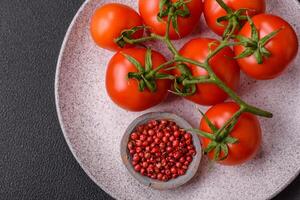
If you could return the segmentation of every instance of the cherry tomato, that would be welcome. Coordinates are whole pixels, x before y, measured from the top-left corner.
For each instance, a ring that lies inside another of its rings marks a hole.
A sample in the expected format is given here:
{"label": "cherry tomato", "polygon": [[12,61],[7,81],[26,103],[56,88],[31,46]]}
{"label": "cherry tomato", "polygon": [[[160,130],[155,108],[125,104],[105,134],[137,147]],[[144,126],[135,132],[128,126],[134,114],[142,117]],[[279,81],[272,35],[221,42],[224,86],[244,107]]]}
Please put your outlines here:
{"label": "cherry tomato", "polygon": [[[214,32],[219,35],[222,35],[227,25],[227,22],[220,22],[225,26],[221,26],[216,23],[218,18],[222,17],[227,15],[227,12],[218,4],[216,0],[204,0],[204,14],[206,22],[209,28]],[[247,8],[248,10],[248,14],[249,16],[253,16],[257,14],[265,12],[265,6],[266,8],[265,1],[263,0],[223,0],[226,5],[234,11],[238,10],[242,8]]]}
{"label": "cherry tomato", "polygon": [[[223,49],[210,60],[210,65],[217,76],[227,85],[234,90],[236,90],[239,84],[240,75],[240,71],[238,66],[236,62],[233,58],[234,56],[233,51],[228,47]],[[197,84],[197,90],[195,95],[186,97],[189,100],[202,105],[212,105],[223,102],[228,96],[224,91],[214,84],[210,83],[203,83],[201,84]],[[215,45],[211,45],[211,50],[214,50],[217,46],[219,44],[217,40],[205,38],[197,38],[193,39],[184,45],[179,52],[183,56],[200,62],[204,62],[207,57],[209,53],[209,43],[215,43]],[[186,63],[192,73],[192,75],[197,77],[202,76],[208,75],[207,71],[200,67]],[[176,76],[180,76],[180,72],[177,68],[174,72]]]}
{"label": "cherry tomato", "polygon": [[[202,1],[200,0],[191,0],[190,2],[186,4],[189,10],[190,14],[188,17],[182,17],[178,16],[178,26],[180,38],[174,29],[175,28],[171,25],[170,29],[170,33],[169,35],[171,39],[178,39],[184,37],[193,31],[195,27],[198,23],[202,12]],[[164,20],[160,21],[159,20],[157,16],[159,12],[159,6],[160,0],[139,0],[139,11],[142,17],[145,24],[151,28],[150,30],[155,33],[161,35],[165,35],[166,29],[166,17],[164,17]],[[172,0],[172,2],[176,2],[179,0]]]}
{"label": "cherry tomato", "polygon": [[[256,116],[249,113],[243,113],[239,118],[237,123],[232,130],[229,135],[234,138],[238,139],[238,142],[233,144],[227,144],[229,150],[228,157],[224,160],[219,162],[220,164],[229,165],[236,165],[241,164],[252,158],[255,155],[259,148],[261,143],[261,130],[259,122]],[[239,106],[235,103],[231,102],[225,102],[227,103],[218,104],[210,108],[206,113],[207,118],[219,129],[239,110]],[[204,118],[202,118],[200,124],[200,130],[210,133],[212,132]],[[211,141],[211,140],[207,138],[201,137],[203,148],[206,148]],[[213,160],[214,156],[214,150],[208,153],[209,158]],[[223,156],[224,152],[223,151],[219,157]]]}
{"label": "cherry tomato", "polygon": [[[252,19],[258,31],[260,39],[274,31],[278,30],[282,28],[273,38],[268,41],[264,47],[271,53],[271,57],[264,57],[262,65],[258,63],[254,55],[243,58],[237,60],[242,70],[248,75],[253,78],[262,80],[267,79],[272,79],[280,75],[287,67],[290,62],[294,59],[297,54],[298,48],[298,41],[297,36],[291,25],[280,17],[268,14],[261,14],[253,17]],[[251,28],[249,22],[244,25],[239,34],[248,38],[251,38]],[[240,55],[246,48],[242,46],[235,46],[234,49],[235,55]]]}
{"label": "cherry tomato", "polygon": [[[167,95],[171,82],[165,79],[156,79],[157,90],[155,92],[151,92],[146,88],[143,92],[139,91],[139,84],[138,80],[134,79],[128,79],[128,72],[136,72],[138,71],[134,65],[123,55],[125,54],[135,58],[144,68],[145,62],[146,49],[142,48],[128,48],[130,49],[125,49],[118,52],[112,57],[108,65],[106,76],[106,89],[109,95],[113,102],[124,109],[131,111],[141,111],[149,108],[158,104],[164,100]],[[155,51],[152,51],[152,63],[153,69],[166,62],[166,60],[163,55]],[[163,70],[158,71],[163,73]]]}
{"label": "cherry tomato", "polygon": [[[91,19],[90,29],[91,35],[97,45],[101,47],[112,51],[116,51],[122,49],[113,41],[120,36],[122,31],[126,29],[130,29],[134,27],[142,25],[142,20],[138,13],[134,10],[128,6],[116,3],[110,3],[104,5],[101,7],[97,8],[93,15]],[[133,38],[137,38],[143,36],[143,31],[139,30],[133,36]],[[130,45],[125,46],[129,47]]]}

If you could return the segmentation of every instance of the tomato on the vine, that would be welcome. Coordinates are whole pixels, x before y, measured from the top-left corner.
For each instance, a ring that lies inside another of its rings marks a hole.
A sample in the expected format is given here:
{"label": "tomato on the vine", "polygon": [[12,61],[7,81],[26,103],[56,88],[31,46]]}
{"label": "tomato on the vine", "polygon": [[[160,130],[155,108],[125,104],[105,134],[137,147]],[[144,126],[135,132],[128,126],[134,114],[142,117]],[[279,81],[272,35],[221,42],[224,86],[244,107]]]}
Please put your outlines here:
{"label": "tomato on the vine", "polygon": [[[188,9],[188,14],[184,17],[178,15],[176,20],[178,25],[178,30],[179,36],[176,32],[174,28],[174,23],[171,23],[169,35],[171,39],[178,39],[183,37],[187,35],[193,31],[195,27],[198,23],[202,12],[202,0],[192,0],[188,1],[180,0],[171,0],[172,3],[181,2],[187,2],[186,5]],[[158,17],[160,11],[159,7],[161,0],[139,0],[139,11],[144,22],[146,26],[149,26],[151,31],[162,36],[165,35],[167,25],[166,21],[167,19],[166,15],[161,21]],[[178,9],[183,11],[183,5]]]}
{"label": "tomato on the vine", "polygon": [[[232,130],[229,134],[229,137],[237,139],[237,142],[232,144],[228,143],[227,145],[228,149],[228,156],[223,160],[218,162],[225,165],[236,165],[241,164],[252,158],[255,155],[259,148],[261,143],[261,130],[259,122],[256,116],[252,114],[248,113],[242,113],[239,118],[237,122]],[[212,107],[207,111],[205,115],[214,126],[219,129],[238,111],[240,107],[236,103],[230,102],[219,104]],[[207,133],[212,133],[212,131],[208,124],[203,117],[200,122],[200,126],[199,129]],[[212,142],[209,138],[201,137],[202,145],[204,149]],[[213,160],[214,158],[215,149],[208,153],[208,157]],[[225,154],[221,151],[219,159]]]}
{"label": "tomato on the vine", "polygon": [[[249,46],[249,55],[242,58],[237,59],[239,65],[244,72],[248,75],[253,78],[262,80],[267,79],[271,79],[276,77],[280,75],[287,67],[290,62],[294,59],[297,54],[298,48],[298,41],[297,36],[291,25],[280,17],[268,14],[261,14],[253,17],[252,19],[255,26],[257,30],[257,38],[260,42],[253,42],[258,47]],[[239,33],[239,35],[243,37],[252,39],[252,29],[249,21],[243,27]],[[239,45],[234,47],[235,56],[240,56],[246,50],[245,46]],[[271,32],[278,32],[269,39],[265,41],[265,37],[273,33]],[[262,63],[258,63],[258,57],[259,55]],[[251,50],[255,50],[251,54]]]}
{"label": "tomato on the vine", "polygon": [[[234,55],[233,51],[228,47],[226,47],[213,57],[212,57],[209,63],[212,69],[217,76],[228,86],[232,89],[236,90],[239,84],[240,75],[240,71],[238,66],[235,60],[233,59]],[[214,50],[220,44],[217,40],[205,38],[195,38],[190,41],[183,46],[178,53],[184,57],[189,58],[195,60],[199,62],[204,62],[208,55],[210,50]],[[197,90],[195,94],[191,96],[185,97],[189,100],[202,105],[212,105],[223,102],[228,96],[225,92],[216,85],[212,83],[202,83],[197,85]],[[186,63],[192,74],[192,75],[196,77],[208,75],[208,72],[204,69],[200,67],[190,64]],[[174,72],[177,77],[181,75],[180,71],[175,68]]]}
{"label": "tomato on the vine", "polygon": [[[103,5],[102,7],[97,8],[93,15],[91,19],[90,29],[91,35],[97,45],[101,47],[112,51],[116,51],[122,49],[116,44],[115,40],[121,35],[122,31],[143,25],[142,19],[137,12],[133,9],[125,5],[116,3],[111,3]],[[144,31],[140,30],[139,30],[131,37],[136,38],[142,37]],[[126,47],[130,47],[130,45],[126,44]]]}
{"label": "tomato on the vine", "polygon": [[[156,91],[152,92],[146,88],[142,91],[140,91],[140,81],[129,77],[129,73],[138,72],[137,68],[124,56],[126,55],[130,56],[140,63],[143,68],[145,68],[145,59],[147,50],[143,48],[129,48],[120,51],[115,54],[111,59],[108,65],[106,73],[106,89],[108,94],[113,101],[113,102],[124,109],[131,111],[141,111],[149,108],[158,104],[164,100],[167,95],[171,83],[170,80],[164,79],[155,79],[156,87]],[[156,68],[160,65],[166,62],[166,60],[163,55],[155,51],[152,51],[151,59],[152,65],[152,69]],[[164,72],[164,70],[159,70],[159,72]]]}
{"label": "tomato on the vine", "polygon": [[[218,18],[226,16],[228,13],[220,6],[216,0],[204,0],[204,14],[206,22],[209,28],[214,32],[219,35],[222,35],[228,24],[228,20],[227,20],[220,22],[223,26],[219,25],[217,22]],[[248,9],[246,13],[250,16],[253,16],[257,14],[264,13],[266,8],[265,1],[263,0],[223,0],[223,1],[233,12],[238,10],[241,9]],[[245,16],[247,14],[244,12],[240,13]],[[237,17],[233,15],[232,15],[232,17]]]}

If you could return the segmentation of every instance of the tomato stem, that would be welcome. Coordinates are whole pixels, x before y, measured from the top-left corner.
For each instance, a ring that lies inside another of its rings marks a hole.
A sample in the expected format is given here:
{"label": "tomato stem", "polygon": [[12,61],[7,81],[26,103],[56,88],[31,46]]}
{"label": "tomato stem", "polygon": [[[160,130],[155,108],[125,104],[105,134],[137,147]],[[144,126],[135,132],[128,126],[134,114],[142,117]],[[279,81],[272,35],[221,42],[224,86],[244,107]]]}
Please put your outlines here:
{"label": "tomato stem", "polygon": [[225,123],[216,133],[216,140],[222,141],[229,135],[230,131],[231,130],[227,130],[231,128],[229,127],[234,127],[237,122],[239,117],[240,117],[241,114],[245,112],[245,108],[243,107],[242,107]]}
{"label": "tomato stem", "polygon": [[[169,36],[171,21],[174,14],[174,9],[175,8],[171,7],[169,13],[168,12],[168,17],[166,27],[166,32],[164,40],[167,45],[169,49],[175,56],[178,55],[178,51],[177,50],[171,41]],[[174,26],[173,28],[175,28]]]}
{"label": "tomato stem", "polygon": [[[206,70],[208,74],[207,76],[199,77],[193,77],[192,75],[181,77],[177,79],[174,76],[174,85],[175,91],[170,91],[173,93],[182,96],[188,96],[193,95],[196,91],[196,84],[207,83],[212,83],[217,85],[221,89],[228,94],[228,96],[240,106],[240,109],[216,132],[216,141],[226,140],[223,138],[228,138],[228,143],[234,143],[235,139],[228,136],[230,127],[234,127],[240,115],[245,112],[264,117],[271,118],[273,115],[269,112],[248,104],[244,101],[229,87],[215,74],[210,65],[210,60],[222,50],[227,47],[236,45],[241,43],[251,45],[249,48],[258,48],[257,42],[259,38],[253,30],[252,39],[239,38],[239,36],[234,36],[235,29],[240,27],[239,21],[248,18],[251,24],[251,19],[247,16],[242,15],[242,13],[246,12],[246,9],[242,9],[234,11],[230,8],[221,0],[217,0],[220,6],[226,10],[227,14],[226,16],[220,18],[218,22],[227,20],[231,23],[231,27],[227,27],[228,29],[219,44],[213,43],[209,46],[209,50],[212,45],[218,45],[215,49],[210,52],[203,63],[181,56],[169,37],[171,23],[173,24],[173,28],[176,29],[177,23],[174,22],[175,18],[174,17],[177,7],[181,7],[181,4],[175,5],[167,3],[168,7],[166,11],[162,4],[159,15],[162,21],[167,15],[166,26],[166,32],[164,36],[162,36],[152,33],[148,36],[136,39],[132,39],[124,36],[124,41],[130,44],[137,44],[152,40],[159,40],[164,42],[173,55],[173,59],[152,70],[145,78],[150,78],[155,75],[158,71],[166,67],[170,67],[172,63],[179,63],[175,66],[178,68],[183,67],[182,64],[187,63],[200,67]],[[261,46],[262,46],[279,32],[281,29],[262,39]],[[230,42],[229,39],[233,37],[237,38],[240,42]],[[184,90],[181,92],[179,84],[183,86]],[[224,146],[218,148],[224,151]],[[189,14],[185,13],[183,17]],[[245,51],[245,55],[249,53]]]}
{"label": "tomato stem", "polygon": [[183,62],[192,64],[200,67],[206,69],[207,65],[206,65],[203,63],[201,63],[195,60],[184,57],[180,55],[176,55],[178,56],[174,56],[176,57],[174,58],[176,62]]}
{"label": "tomato stem", "polygon": [[[245,111],[259,116],[270,118],[273,116],[272,113],[269,112],[248,104],[244,101],[230,88],[220,79],[216,75],[213,71],[209,63],[210,60],[223,49],[229,46],[235,45],[237,43],[230,42],[226,39],[222,40],[216,49],[209,53],[204,63],[198,62],[198,61],[181,56],[167,35],[169,35],[169,29],[172,17],[168,16],[167,27],[167,34],[163,37],[154,33],[149,36],[137,39],[129,39],[125,37],[123,40],[131,44],[136,44],[147,41],[156,39],[164,42],[172,53],[173,53],[174,59],[165,63],[161,65],[157,68],[153,70],[153,73],[158,72],[159,70],[164,68],[175,62],[184,63],[189,63],[207,70],[210,78],[209,79],[205,78],[190,80],[183,80],[183,84],[187,86],[188,85],[204,83],[214,83],[230,96],[230,98],[240,105],[240,106],[245,107]],[[149,75],[148,74],[147,79]],[[173,13],[169,14],[170,15]]]}
{"label": "tomato stem", "polygon": [[229,14],[232,14],[233,13],[232,9],[227,6],[224,2],[223,0],[216,0],[219,5]]}
{"label": "tomato stem", "polygon": [[[214,83],[217,85],[225,92],[237,103],[242,107],[246,109],[244,110],[246,111],[259,116],[271,118],[273,116],[272,113],[268,112],[256,107],[249,105],[245,102],[229,87],[220,79],[216,75],[212,69],[209,63],[210,60],[223,49],[229,46],[233,46],[237,43],[231,42],[230,42],[226,39],[222,40],[216,49],[209,53],[204,63],[201,63],[192,59],[187,58],[180,55],[174,46],[168,36],[163,38],[158,38],[161,40],[165,43],[174,55],[174,60],[177,62],[189,63],[200,67],[206,69],[209,75],[210,79],[190,80],[185,80],[182,82],[189,85],[194,83],[194,84],[206,82]],[[170,26],[171,21],[171,17],[168,17],[167,26],[168,27]],[[167,28],[167,31],[170,31],[169,28]],[[169,32],[167,32],[166,35],[169,35]],[[172,14],[168,13],[170,14],[168,16]]]}
{"label": "tomato stem", "polygon": [[213,79],[212,81],[211,79],[206,77],[207,76],[204,76],[200,77],[198,79],[188,80],[184,80],[182,83],[182,85],[187,86],[195,84],[208,83],[213,83]]}
{"label": "tomato stem", "polygon": [[[213,124],[205,115],[200,111],[211,129],[213,134],[204,132],[198,129],[191,130],[203,137],[209,138],[211,142],[203,152],[208,153],[214,149],[214,160],[224,160],[228,155],[228,144],[235,144],[239,140],[230,136],[230,133],[233,129],[241,115],[246,112],[263,117],[272,118],[272,113],[251,105],[247,103],[243,100],[215,74],[211,67],[210,62],[220,51],[227,47],[237,45],[242,45],[246,47],[246,50],[233,59],[242,58],[254,54],[259,64],[263,62],[263,58],[270,56],[270,52],[263,46],[280,31],[284,28],[283,27],[273,32],[261,39],[259,37],[258,32],[253,22],[249,16],[244,14],[248,10],[243,8],[235,11],[226,5],[223,0],[215,0],[228,14],[217,19],[216,23],[223,27],[225,25],[220,22],[228,22],[227,26],[223,34],[223,39],[219,42],[210,43],[208,47],[209,51],[207,58],[202,62],[187,58],[181,55],[172,42],[170,38],[170,33],[171,25],[180,38],[177,20],[180,17],[188,17],[190,14],[186,4],[190,2],[181,0],[174,3],[169,0],[161,0],[159,8],[161,9],[157,17],[161,20],[165,20],[166,26],[166,32],[164,36],[153,33],[144,37],[135,39],[131,38],[134,33],[145,27],[135,27],[129,30],[124,30],[121,35],[117,40],[118,44],[123,46],[127,43],[132,44],[140,44],[152,40],[158,40],[164,43],[173,55],[173,59],[162,64],[156,68],[152,70],[151,54],[151,50],[148,50],[148,55],[146,59],[146,72],[135,59],[127,57],[138,69],[139,73],[129,73],[127,77],[137,79],[139,82],[140,90],[143,91],[146,87],[151,91],[155,92],[156,88],[155,79],[170,79],[174,81],[174,87],[170,92],[180,96],[189,96],[194,95],[197,91],[197,84],[210,83],[217,85],[221,89],[235,102],[241,107],[219,130]],[[247,38],[240,35],[235,35],[235,31],[241,27],[241,21],[248,20],[251,26],[252,33],[251,38]],[[206,70],[208,74],[207,76],[194,77],[186,64],[191,64],[195,66],[200,67]],[[176,67],[181,73],[181,77],[176,77],[170,74],[158,73],[161,69],[170,70]],[[237,42],[230,42],[232,38],[237,39]],[[215,49],[211,50],[212,45],[218,45]],[[220,157],[222,151],[224,156],[221,159]]]}
{"label": "tomato stem", "polygon": [[175,60],[172,60],[168,61],[162,64],[156,68],[151,70],[150,73],[147,74],[145,78],[151,78],[160,70],[164,68],[169,66],[175,62]]}
{"label": "tomato stem", "polygon": [[221,7],[225,10],[227,14],[224,16],[219,17],[216,21],[216,25],[217,24],[221,26],[225,26],[225,24],[222,24],[223,21],[227,22],[226,27],[223,33],[223,39],[227,38],[231,38],[235,31],[240,29],[243,21],[247,20],[247,16],[243,13],[247,13],[247,12],[249,9],[242,8],[237,10],[236,11],[232,9],[227,5],[225,3],[223,0],[216,0],[220,7]]}
{"label": "tomato stem", "polygon": [[149,36],[148,36],[136,39],[130,39],[126,37],[123,38],[126,43],[131,44],[137,44],[152,40],[154,40],[157,38],[151,35]]}

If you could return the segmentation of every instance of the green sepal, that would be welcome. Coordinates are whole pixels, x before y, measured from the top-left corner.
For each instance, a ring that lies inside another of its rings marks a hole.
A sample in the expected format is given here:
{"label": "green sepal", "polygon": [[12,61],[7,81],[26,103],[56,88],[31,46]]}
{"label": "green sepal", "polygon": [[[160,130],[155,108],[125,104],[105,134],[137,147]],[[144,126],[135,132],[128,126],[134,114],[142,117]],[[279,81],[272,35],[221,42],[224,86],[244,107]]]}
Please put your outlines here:
{"label": "green sepal", "polygon": [[175,78],[174,83],[174,90],[176,91],[169,91],[172,93],[182,97],[191,96],[195,94],[197,90],[196,85],[197,84],[183,85],[183,83],[184,81],[193,79],[192,73],[191,72],[187,66],[186,64],[181,63],[176,66],[176,68],[180,71],[181,75],[181,76]]}
{"label": "green sepal", "polygon": [[214,141],[211,141],[205,149],[203,150],[204,154],[208,154],[210,152],[214,149],[215,149],[218,144]]}
{"label": "green sepal", "polygon": [[235,38],[239,40],[238,44],[244,46],[246,49],[239,55],[235,57],[235,59],[239,59],[247,57],[254,55],[255,58],[258,64],[262,64],[264,60],[265,56],[267,58],[271,56],[272,55],[271,53],[265,46],[267,43],[269,41],[277,35],[284,27],[282,27],[279,29],[270,33],[262,38],[262,39],[259,38],[259,34],[257,29],[252,19],[248,16],[247,17],[247,18],[251,28],[251,38],[249,38],[239,35]]}
{"label": "green sepal", "polygon": [[219,161],[219,157],[221,152],[221,147],[218,143],[218,146],[217,144],[214,150],[214,159],[215,161]]}
{"label": "green sepal", "polygon": [[127,74],[127,78],[130,79],[135,79],[139,82],[138,87],[139,87],[139,91],[143,92],[146,88],[151,92],[156,92],[157,88],[156,79],[174,79],[175,77],[169,74],[159,73],[153,69],[152,68],[152,51],[150,48],[146,50],[145,59],[145,69],[141,64],[141,63],[131,56],[126,54],[122,52],[120,53],[133,65],[134,65],[137,70],[137,72],[130,72]]}
{"label": "green sepal", "polygon": [[198,129],[188,129],[188,131],[191,131],[203,137],[207,138],[211,140],[215,140],[215,135],[210,133],[208,133]]}
{"label": "green sepal", "polygon": [[170,1],[171,0],[160,0],[159,7],[159,12],[157,16],[158,20],[161,21],[162,21],[162,18],[168,16],[169,11],[172,4]]}
{"label": "green sepal", "polygon": [[195,94],[197,89],[195,84],[190,85],[186,86],[184,86],[181,84],[185,78],[181,76],[182,77],[175,78],[174,83],[174,90],[176,91],[172,91],[170,90],[169,92],[179,96],[185,97],[187,96],[191,96]]}
{"label": "green sepal", "polygon": [[234,128],[237,123],[239,118],[233,118],[227,128],[228,129],[228,133],[229,132],[233,131]]}
{"label": "green sepal", "polygon": [[151,92],[155,92],[157,89],[157,87],[155,81],[151,80],[147,80],[142,74],[141,76],[144,81],[146,86]]}
{"label": "green sepal", "polygon": [[233,10],[225,4],[223,0],[216,0],[219,5],[229,14],[233,13]]}
{"label": "green sepal", "polygon": [[261,46],[265,46],[268,41],[269,41],[277,35],[280,31],[284,29],[284,27],[279,28],[278,30],[274,31],[267,35],[263,37],[260,41]]}
{"label": "green sepal", "polygon": [[256,59],[258,64],[262,64],[263,62],[263,57],[262,53],[261,53],[259,48],[254,51],[254,55]]}
{"label": "green sepal", "polygon": [[190,13],[187,6],[185,4],[183,5],[184,9],[185,10],[176,10],[174,13],[176,16],[187,17],[191,14]]}
{"label": "green sepal", "polygon": [[251,39],[255,41],[258,41],[259,40],[259,36],[258,31],[252,19],[250,18],[252,17],[247,16],[247,18],[251,28]]}
{"label": "green sepal", "polygon": [[141,72],[145,72],[145,69],[144,68],[136,59],[129,55],[125,54],[122,52],[120,53],[131,63],[135,66],[137,70]]}
{"label": "green sepal", "polygon": [[123,30],[118,38],[114,39],[114,42],[119,46],[122,48],[128,43],[123,39],[125,38],[132,39],[133,34],[137,33],[135,32],[148,28],[144,26],[137,26],[130,29],[127,29]]}
{"label": "green sepal", "polygon": [[236,29],[238,24],[234,18],[234,20],[230,19],[229,18],[229,22],[226,27],[223,33],[222,39],[223,37],[223,39],[226,38],[230,38]]}
{"label": "green sepal", "polygon": [[205,121],[208,125],[210,129],[211,129],[213,133],[217,132],[218,129],[217,128],[208,118],[205,113],[203,113],[199,108],[198,110],[201,114]]}
{"label": "green sepal", "polygon": [[140,92],[143,92],[144,91],[146,86],[144,80],[139,80],[138,88]]}
{"label": "green sepal", "polygon": [[140,78],[140,73],[136,72],[129,72],[127,75],[127,79],[135,79],[139,80]]}
{"label": "green sepal", "polygon": [[247,57],[253,54],[255,50],[254,50],[250,48],[246,48],[242,53],[237,56],[234,57],[234,59],[239,59]]}
{"label": "green sepal", "polygon": [[173,15],[175,16],[172,16],[171,22],[172,20],[172,25],[177,35],[180,36],[178,26],[178,20],[177,15]]}
{"label": "green sepal", "polygon": [[176,2],[172,3],[172,1],[168,0],[161,0],[159,4],[159,12],[157,16],[159,22],[163,20],[163,17],[165,17],[169,16],[173,27],[177,35],[180,36],[179,34],[178,23],[178,16],[182,17],[186,17],[190,16],[190,12],[188,7],[186,4],[190,2],[190,0],[189,1],[179,0]]}
{"label": "green sepal", "polygon": [[178,65],[177,66],[177,67],[183,77],[191,77],[192,75],[191,71],[190,70],[187,66],[188,65],[186,65],[182,63]]}
{"label": "green sepal", "polygon": [[152,52],[150,48],[148,48],[146,52],[145,61],[145,68],[146,72],[150,71],[152,68]]}
{"label": "green sepal", "polygon": [[270,51],[269,51],[264,47],[263,46],[260,50],[262,54],[266,57],[270,57],[271,55]]}
{"label": "green sepal", "polygon": [[218,160],[220,161],[225,160],[228,156],[229,151],[228,148],[227,144],[220,144],[221,150],[224,154],[225,155]]}
{"label": "green sepal", "polygon": [[237,138],[234,138],[230,136],[228,136],[224,139],[224,143],[235,144],[239,141]]}
{"label": "green sepal", "polygon": [[247,20],[247,16],[243,14],[249,9],[243,8],[239,9],[235,11],[225,4],[223,0],[216,0],[219,5],[225,10],[227,14],[224,16],[219,17],[216,21],[216,24],[220,26],[224,26],[225,25],[220,22],[228,22],[226,27],[223,33],[223,39],[226,38],[231,38],[235,32],[236,30],[240,30],[242,26],[243,22],[243,21]]}
{"label": "green sepal", "polygon": [[240,42],[238,43],[244,46],[252,45],[254,48],[254,46],[257,47],[257,46],[256,42],[251,39],[252,38],[248,38],[246,37],[241,35],[238,35],[234,37]]}
{"label": "green sepal", "polygon": [[229,20],[229,18],[226,14],[226,16],[224,16],[217,18],[216,22],[217,24],[218,25],[224,27],[225,25],[220,22],[227,21]]}

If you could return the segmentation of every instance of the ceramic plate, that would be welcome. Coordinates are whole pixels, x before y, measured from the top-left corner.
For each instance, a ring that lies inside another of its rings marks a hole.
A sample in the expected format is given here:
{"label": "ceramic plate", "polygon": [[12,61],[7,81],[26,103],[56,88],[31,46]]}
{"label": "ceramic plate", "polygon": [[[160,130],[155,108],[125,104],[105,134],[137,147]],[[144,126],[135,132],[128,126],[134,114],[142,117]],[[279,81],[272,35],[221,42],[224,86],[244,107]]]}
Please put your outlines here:
{"label": "ceramic plate", "polygon": [[[275,114],[273,119],[260,119],[263,131],[263,144],[260,152],[252,161],[237,167],[227,167],[216,164],[212,166],[204,157],[196,176],[187,184],[175,190],[161,191],[150,189],[138,183],[128,172],[122,163],[120,155],[120,142],[125,129],[135,118],[147,112],[160,111],[172,112],[183,117],[195,127],[197,127],[200,117],[195,105],[178,97],[170,95],[166,101],[158,106],[145,112],[133,113],[122,110],[112,103],[105,90],[105,70],[112,53],[98,48],[93,42],[89,34],[89,20],[96,7],[112,1],[126,4],[136,8],[137,0],[88,0],[82,6],[76,15],[70,26],[63,43],[58,62],[55,84],[56,101],[58,114],[63,133],[70,148],[78,162],[92,180],[115,199],[133,199],[140,200],[147,199],[164,200],[168,199],[172,200],[181,199],[197,200],[201,199],[210,200],[226,199],[237,200],[269,199],[274,196],[290,183],[299,174],[300,164],[300,75],[300,60],[298,56],[285,73],[277,79],[268,81],[254,81],[242,76],[242,83],[240,87],[239,94],[248,102],[271,111]],[[268,0],[268,12],[281,16],[292,24],[299,36],[300,30],[300,4],[295,0]],[[202,17],[200,27],[194,32],[201,32],[201,36],[216,37],[208,31]],[[193,33],[189,38],[175,44],[179,47],[187,40],[198,35]],[[168,56],[166,49],[155,44],[153,48],[160,48]],[[200,107],[204,112],[207,107]]]}

